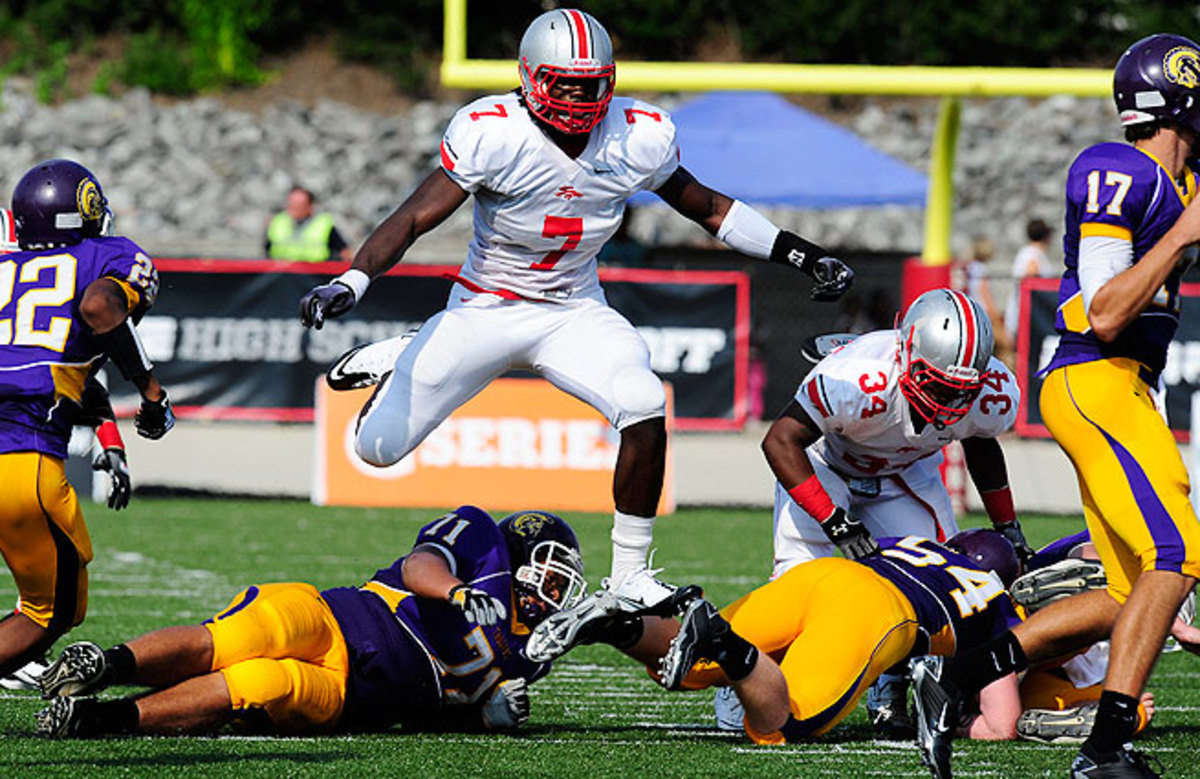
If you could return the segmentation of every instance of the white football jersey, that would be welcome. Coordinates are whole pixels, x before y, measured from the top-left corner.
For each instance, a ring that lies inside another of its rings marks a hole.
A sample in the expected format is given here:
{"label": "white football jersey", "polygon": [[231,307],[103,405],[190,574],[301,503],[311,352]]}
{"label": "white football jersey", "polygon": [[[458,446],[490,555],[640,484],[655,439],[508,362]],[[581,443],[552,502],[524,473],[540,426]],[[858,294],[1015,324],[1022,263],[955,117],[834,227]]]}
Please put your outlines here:
{"label": "white football jersey", "polygon": [[535,299],[564,300],[581,297],[601,297],[595,255],[621,224],[628,197],[641,190],[655,190],[668,180],[680,164],[674,125],[665,110],[630,98],[614,98],[604,119],[591,131],[587,147],[577,159],[571,159],[549,139],[525,110],[516,92],[480,98],[459,110],[448,126],[441,145],[442,169],[463,189],[474,194],[474,235],[461,276],[487,290],[505,289]]}
{"label": "white football jersey", "polygon": [[897,330],[869,332],[831,353],[814,367],[798,388],[795,398],[824,434],[821,439],[809,447],[809,452],[845,475],[864,477],[896,474],[923,458],[937,455],[948,442],[974,437],[995,437],[1010,429],[1015,420],[1021,393],[1011,372],[994,356],[990,361],[983,389],[966,416],[941,430],[927,423],[918,434],[914,431],[911,408],[900,390]]}

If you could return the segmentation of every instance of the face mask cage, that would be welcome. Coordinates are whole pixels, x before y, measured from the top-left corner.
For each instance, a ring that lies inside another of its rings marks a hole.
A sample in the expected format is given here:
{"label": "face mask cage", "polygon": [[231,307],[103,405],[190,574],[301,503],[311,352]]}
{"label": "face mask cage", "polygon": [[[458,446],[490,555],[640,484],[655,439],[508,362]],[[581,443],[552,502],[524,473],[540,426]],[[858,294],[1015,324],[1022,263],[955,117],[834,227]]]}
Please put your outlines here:
{"label": "face mask cage", "polygon": [[911,361],[901,380],[901,387],[906,397],[922,418],[940,428],[957,422],[965,416],[982,388],[982,380],[977,377],[973,379],[952,377],[934,367],[924,360],[919,358]]}
{"label": "face mask cage", "polygon": [[582,574],[582,562],[577,551],[557,541],[547,540],[536,545],[531,553],[530,562],[518,568],[515,575],[516,581],[523,586],[528,594],[541,602],[528,613],[522,608],[522,619],[528,622],[532,618],[538,621],[549,614],[575,606],[586,594],[586,583]]}
{"label": "face mask cage", "polygon": [[[543,64],[532,72],[527,61],[522,61],[521,66],[526,84],[525,95],[527,106],[540,119],[556,129],[567,134],[580,134],[590,132],[605,116],[613,94],[615,70],[614,64],[593,68],[564,68]],[[582,101],[563,100],[552,96],[555,85],[562,80],[595,82],[594,99]]]}

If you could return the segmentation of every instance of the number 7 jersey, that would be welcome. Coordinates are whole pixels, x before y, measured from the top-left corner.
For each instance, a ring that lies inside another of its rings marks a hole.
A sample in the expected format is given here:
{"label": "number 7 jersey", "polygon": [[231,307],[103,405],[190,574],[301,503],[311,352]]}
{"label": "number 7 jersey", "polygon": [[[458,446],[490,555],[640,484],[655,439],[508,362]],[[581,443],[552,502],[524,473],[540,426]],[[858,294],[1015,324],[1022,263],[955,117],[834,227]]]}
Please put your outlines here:
{"label": "number 7 jersey", "polygon": [[657,190],[679,167],[679,153],[670,116],[660,108],[628,98],[615,98],[605,118],[590,132],[587,146],[575,160],[567,156],[530,116],[517,93],[484,97],[460,109],[446,130],[440,149],[442,170],[463,189],[474,194],[474,234],[461,275],[467,281],[489,291],[506,290],[527,298],[557,300],[587,297],[602,299],[597,273],[596,254],[622,223],[627,198],[640,190]]}

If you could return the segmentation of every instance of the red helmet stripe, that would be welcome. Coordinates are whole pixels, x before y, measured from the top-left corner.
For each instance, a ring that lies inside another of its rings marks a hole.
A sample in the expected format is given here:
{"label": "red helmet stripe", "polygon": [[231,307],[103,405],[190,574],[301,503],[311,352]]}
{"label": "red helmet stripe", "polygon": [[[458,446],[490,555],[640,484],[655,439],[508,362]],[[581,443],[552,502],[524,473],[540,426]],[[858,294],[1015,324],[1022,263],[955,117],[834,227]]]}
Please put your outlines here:
{"label": "red helmet stripe", "polygon": [[978,324],[975,319],[975,311],[969,299],[961,292],[954,290],[950,290],[951,297],[955,302],[960,314],[962,321],[964,335],[961,345],[961,355],[960,366],[965,367],[972,367],[975,361],[975,354],[977,343]]}
{"label": "red helmet stripe", "polygon": [[576,57],[584,59],[590,57],[589,48],[589,28],[587,22],[582,13],[574,9],[567,9],[566,11],[572,23],[576,45]]}

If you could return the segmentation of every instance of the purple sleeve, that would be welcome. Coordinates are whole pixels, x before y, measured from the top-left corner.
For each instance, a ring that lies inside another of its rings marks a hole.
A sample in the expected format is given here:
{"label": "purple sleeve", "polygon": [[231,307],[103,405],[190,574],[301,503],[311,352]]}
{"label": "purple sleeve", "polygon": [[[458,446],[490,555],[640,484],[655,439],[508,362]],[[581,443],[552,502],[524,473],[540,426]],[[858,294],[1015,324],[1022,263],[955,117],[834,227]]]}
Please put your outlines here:
{"label": "purple sleeve", "polygon": [[445,556],[453,574],[465,582],[470,582],[481,577],[507,570],[507,552],[503,537],[497,525],[487,513],[473,506],[463,506],[425,526],[418,534],[414,547],[423,546],[433,546]]}
{"label": "purple sleeve", "polygon": [[1030,560],[1027,566],[1028,570],[1036,570],[1058,562],[1066,558],[1071,550],[1080,545],[1090,541],[1090,536],[1087,530],[1061,538],[1048,544],[1037,551]]}

